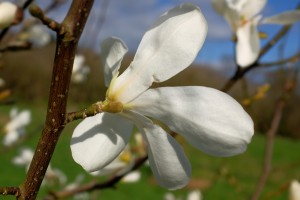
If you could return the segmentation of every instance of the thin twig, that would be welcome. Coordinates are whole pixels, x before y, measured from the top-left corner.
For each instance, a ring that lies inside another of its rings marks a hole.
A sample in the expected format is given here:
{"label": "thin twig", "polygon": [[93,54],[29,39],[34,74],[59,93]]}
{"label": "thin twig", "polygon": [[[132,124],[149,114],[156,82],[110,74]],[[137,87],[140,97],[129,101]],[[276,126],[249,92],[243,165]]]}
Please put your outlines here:
{"label": "thin twig", "polygon": [[97,114],[102,112],[102,109],[101,102],[96,102],[98,103],[93,104],[89,107],[81,111],[73,112],[66,114],[64,125],[65,125],[75,120],[82,119],[86,118],[87,117],[93,116]]}
{"label": "thin twig", "polygon": [[300,58],[300,52],[298,52],[292,56],[288,58],[277,61],[265,63],[259,63],[258,66],[261,67],[270,67],[278,65],[280,65],[288,63],[292,63],[297,62]]}
{"label": "thin twig", "polygon": [[276,103],[275,111],[273,117],[270,128],[267,133],[266,136],[265,152],[264,157],[263,168],[254,192],[251,198],[251,200],[258,200],[265,186],[271,170],[273,153],[273,144],[276,133],[277,132],[282,118],[282,114],[287,102],[287,100],[295,88],[297,79],[297,76],[294,76],[294,79],[291,81],[287,81],[286,84],[284,93],[279,97]]}
{"label": "thin twig", "polygon": [[0,187],[0,194],[3,195],[13,195],[17,197],[20,195],[20,189],[17,187]]}
{"label": "thin twig", "polygon": [[62,199],[75,195],[79,193],[86,192],[90,192],[96,190],[115,187],[116,184],[125,176],[132,171],[137,169],[141,166],[142,166],[144,162],[148,159],[148,156],[144,156],[135,160],[135,162],[132,168],[124,173],[120,175],[115,176],[108,180],[104,182],[100,183],[93,181],[84,185],[82,185],[78,187],[71,190],[66,190],[55,192],[50,192],[48,196],[44,199],[47,200],[51,200]]}
{"label": "thin twig", "polygon": [[41,8],[35,4],[32,4],[29,9],[31,15],[41,20],[42,23],[51,29],[56,32],[62,31],[61,24],[52,19],[47,17]]}

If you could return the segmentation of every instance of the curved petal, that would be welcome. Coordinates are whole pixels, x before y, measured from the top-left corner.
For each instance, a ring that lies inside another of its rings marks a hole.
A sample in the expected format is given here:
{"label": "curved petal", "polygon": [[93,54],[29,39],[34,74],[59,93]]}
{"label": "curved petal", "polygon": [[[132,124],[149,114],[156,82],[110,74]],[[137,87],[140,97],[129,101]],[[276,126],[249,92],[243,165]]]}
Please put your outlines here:
{"label": "curved petal", "polygon": [[267,0],[246,0],[246,2],[241,10],[241,12],[245,17],[246,19],[250,19],[254,17],[256,15],[260,13],[265,6],[267,2]]}
{"label": "curved petal", "polygon": [[75,129],[72,136],[71,141],[71,148],[73,159],[85,169],[85,170],[90,172],[100,170],[108,164],[112,162],[121,152],[125,147],[130,137],[133,125],[131,122],[126,119],[115,114],[104,113],[100,113],[92,117],[87,118],[82,121]]}
{"label": "curved petal", "polygon": [[235,33],[238,26],[239,26],[240,22],[240,11],[236,8],[230,7],[230,5],[227,0],[212,0],[212,3],[214,8],[220,15],[224,16],[224,17],[230,26],[233,32]]}
{"label": "curved petal", "polygon": [[292,24],[298,21],[300,21],[300,10],[292,10],[294,11],[289,11],[281,13],[277,15],[266,18],[263,19],[262,23],[273,24],[287,25]]}
{"label": "curved petal", "polygon": [[237,31],[236,57],[236,61],[239,66],[242,67],[247,67],[254,63],[258,58],[260,49],[260,41],[258,32],[257,27],[258,19],[254,21],[246,23],[245,25],[238,28]]}
{"label": "curved petal", "polygon": [[249,143],[254,132],[252,120],[237,101],[228,95],[215,89],[203,87],[164,87],[156,89],[150,89],[134,100],[131,104],[131,109],[141,114],[155,118],[166,124],[172,131],[183,135],[187,141],[195,147],[209,154],[219,156],[229,156],[241,153],[245,151],[248,143]]}
{"label": "curved petal", "polygon": [[119,38],[115,37],[111,37],[104,40],[101,45],[101,58],[102,64],[104,67],[104,71],[105,85],[108,87],[112,77],[116,75],[121,65],[123,58],[127,52],[128,48],[124,42]]}
{"label": "curved petal", "polygon": [[226,11],[227,11],[228,7],[227,1],[225,0],[212,0],[212,4],[215,11],[220,15],[224,16]]}
{"label": "curved petal", "polygon": [[125,103],[133,99],[151,86],[153,82],[161,82],[166,80],[175,75],[190,65],[194,60],[203,44],[207,31],[207,26],[206,21],[199,8],[189,4],[184,4],[174,8],[161,16],[151,29],[145,34],[138,48],[137,52],[133,61],[123,74],[118,77],[110,90],[111,92],[109,98],[115,100]]}
{"label": "curved petal", "polygon": [[242,9],[243,11],[243,8],[247,2],[248,1],[250,0],[226,0],[227,4],[230,9],[235,10],[242,15],[243,14]]}
{"label": "curved petal", "polygon": [[161,186],[172,190],[181,188],[185,186],[188,182],[191,174],[191,167],[189,161],[185,155],[183,150],[174,138],[168,134],[159,126],[153,123],[152,121],[145,117],[136,113],[130,112],[129,116],[133,116],[133,120],[142,134],[144,138],[147,145],[148,157],[151,169],[156,179]]}

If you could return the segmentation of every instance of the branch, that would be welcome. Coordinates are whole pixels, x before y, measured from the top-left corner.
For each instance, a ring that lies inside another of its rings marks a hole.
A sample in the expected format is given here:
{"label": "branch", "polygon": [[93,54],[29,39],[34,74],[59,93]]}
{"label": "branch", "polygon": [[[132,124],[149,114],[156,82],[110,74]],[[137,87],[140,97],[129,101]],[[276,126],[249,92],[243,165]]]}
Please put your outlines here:
{"label": "branch", "polygon": [[115,187],[116,184],[125,176],[132,171],[133,171],[139,168],[148,158],[148,156],[142,156],[144,157],[137,158],[132,168],[126,172],[120,175],[115,176],[108,180],[104,182],[100,183],[93,181],[84,185],[78,187],[71,190],[66,190],[55,192],[50,192],[50,194],[44,199],[47,200],[54,200],[58,199],[65,198],[72,196],[79,193],[86,192],[90,192],[96,190],[107,188]]}
{"label": "branch", "polygon": [[60,32],[58,31],[62,30],[61,25],[59,23],[52,19],[48,18],[40,7],[34,4],[32,4],[29,9],[30,14],[35,17],[41,20],[41,22],[52,30],[56,32]]}
{"label": "branch", "polygon": [[271,171],[272,160],[273,152],[273,146],[274,140],[276,133],[277,132],[282,118],[282,114],[287,102],[287,100],[291,93],[295,88],[296,84],[297,76],[295,76],[293,81],[287,81],[284,93],[279,98],[277,101],[275,109],[276,109],[272,120],[270,128],[268,131],[266,136],[267,136],[265,145],[265,149],[264,160],[262,171],[254,192],[251,198],[251,200],[258,200],[262,192],[262,191],[266,184],[269,175]]}
{"label": "branch", "polygon": [[20,189],[17,187],[0,187],[0,194],[3,195],[13,195],[17,197],[20,195]]}
{"label": "branch", "polygon": [[31,44],[27,42],[20,42],[22,43],[18,43],[8,44],[7,46],[0,48],[0,53],[2,53],[8,51],[18,51],[27,50],[31,48]]}
{"label": "branch", "polygon": [[64,128],[65,118],[69,87],[71,78],[72,70],[75,54],[79,39],[83,30],[93,4],[93,0],[73,0],[69,11],[61,24],[60,29],[57,33],[57,43],[51,82],[46,119],[43,130],[34,154],[32,161],[25,179],[20,188],[20,195],[17,199],[24,200],[31,200],[36,199],[36,197],[50,161],[60,135]]}
{"label": "branch", "polygon": [[98,103],[93,104],[89,107],[81,111],[73,112],[66,114],[64,125],[65,125],[75,120],[82,119],[87,118],[85,117],[95,116],[97,114],[102,112],[102,106],[101,102],[96,102]]}
{"label": "branch", "polygon": [[273,62],[265,63],[259,63],[258,66],[261,67],[270,67],[278,65],[280,65],[293,62],[297,62],[300,58],[300,52],[298,52],[292,56],[288,58]]}

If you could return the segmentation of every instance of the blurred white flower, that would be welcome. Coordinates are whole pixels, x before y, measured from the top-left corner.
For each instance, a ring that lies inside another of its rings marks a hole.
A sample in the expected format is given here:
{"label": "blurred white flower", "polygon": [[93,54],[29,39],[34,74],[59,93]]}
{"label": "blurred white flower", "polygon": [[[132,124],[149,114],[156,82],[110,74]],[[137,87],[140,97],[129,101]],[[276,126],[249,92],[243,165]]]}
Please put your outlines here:
{"label": "blurred white flower", "polygon": [[290,184],[289,193],[289,200],[300,200],[300,184],[297,180],[293,180]]}
{"label": "blurred white flower", "polygon": [[156,23],[143,37],[133,61],[129,67],[118,77],[118,72],[122,58],[127,50],[123,42],[116,38],[110,38],[103,43],[106,48],[102,49],[102,59],[105,63],[105,83],[110,83],[105,100],[101,105],[104,112],[85,119],[75,128],[71,141],[71,148],[73,159],[86,170],[91,172],[101,170],[115,159],[125,148],[131,135],[134,124],[142,134],[146,144],[150,166],[155,177],[160,185],[169,189],[176,189],[184,187],[188,183],[191,172],[190,164],[181,147],[177,141],[152,119],[165,124],[171,130],[181,135],[193,146],[209,154],[217,156],[231,156],[244,152],[253,134],[253,123],[250,117],[236,101],[228,95],[212,88],[194,86],[188,87],[162,87],[154,89],[149,89],[153,82],[162,82],[172,77],[190,65],[197,55],[203,44],[207,31],[206,22],[199,8],[190,4],[183,4],[170,10],[161,16]]}
{"label": "blurred white flower", "polygon": [[28,171],[29,166],[33,157],[34,153],[31,149],[27,148],[22,148],[19,155],[13,158],[12,162],[16,165],[19,166],[24,166],[26,167],[26,171]]}
{"label": "blurred white flower", "polygon": [[6,28],[15,22],[18,9],[18,7],[14,4],[8,1],[2,1],[4,2],[0,2],[0,29],[2,29]]}
{"label": "blurred white flower", "polygon": [[6,146],[9,146],[15,144],[25,133],[25,128],[31,121],[31,113],[29,110],[25,110],[19,113],[17,109],[18,108],[13,108],[10,112],[10,116],[11,120],[7,123],[5,127],[4,127],[6,134],[3,140],[3,144]]}
{"label": "blurred white flower", "polygon": [[90,72],[90,68],[86,65],[84,65],[85,61],[85,59],[84,55],[80,54],[76,54],[74,61],[72,76],[72,81],[76,83],[81,83],[85,81],[87,77],[87,76]]}
{"label": "blurred white flower", "polygon": [[0,87],[2,87],[6,84],[5,83],[4,79],[0,78]]}
{"label": "blurred white flower", "polygon": [[125,183],[133,183],[138,182],[141,178],[141,172],[139,171],[133,171],[127,174],[127,175],[123,177],[121,181]]}
{"label": "blurred white flower", "polygon": [[[201,190],[191,190],[193,191],[189,191],[187,195],[186,200],[202,200],[202,195],[200,191]],[[164,195],[164,200],[179,200],[183,199],[181,197],[177,197],[172,193],[169,192]]]}
{"label": "blurred white flower", "polygon": [[[54,168],[49,164],[42,185],[52,184],[58,181],[58,182],[60,185],[64,185],[66,183],[67,179],[65,175],[61,170]],[[34,154],[33,150],[32,150],[28,148],[22,148],[19,155],[13,158],[12,162],[16,165],[19,166],[25,166],[27,172],[28,170]]]}
{"label": "blurred white flower", "polygon": [[46,27],[38,24],[30,26],[26,31],[25,31],[21,33],[18,37],[19,40],[29,41],[34,46],[38,47],[42,47],[50,43],[51,41],[51,36]]}
{"label": "blurred white flower", "polygon": [[[237,64],[241,67],[247,67],[253,64],[257,59],[259,55],[260,47],[260,41],[259,37],[258,26],[262,17],[261,15],[258,15],[266,5],[267,0],[212,0],[213,5],[217,13],[221,14],[226,19],[237,38],[236,51],[236,60]],[[298,9],[297,11],[293,10],[268,18],[266,18],[261,21],[262,23],[283,24],[291,24],[297,22],[300,18],[300,12]]]}
{"label": "blurred white flower", "polygon": [[201,190],[193,190],[189,192],[187,198],[187,200],[202,200],[202,195],[200,191]]}

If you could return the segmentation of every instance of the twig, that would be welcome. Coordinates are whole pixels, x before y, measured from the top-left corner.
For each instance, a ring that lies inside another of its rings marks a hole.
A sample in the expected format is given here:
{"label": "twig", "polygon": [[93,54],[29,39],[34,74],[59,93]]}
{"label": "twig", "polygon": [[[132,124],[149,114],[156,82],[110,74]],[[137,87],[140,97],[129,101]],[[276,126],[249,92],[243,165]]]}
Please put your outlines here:
{"label": "twig", "polygon": [[57,32],[61,30],[61,25],[57,22],[52,19],[48,18],[44,13],[42,9],[38,6],[34,4],[32,4],[29,8],[30,13],[35,17],[41,20],[42,23],[54,31]]}
{"label": "twig", "polygon": [[17,187],[0,187],[0,194],[3,195],[13,195],[17,197],[20,195],[20,189]]}
{"label": "twig", "polygon": [[48,196],[44,199],[47,200],[53,200],[66,198],[74,195],[79,193],[86,192],[90,192],[92,191],[101,189],[114,187],[120,180],[130,172],[140,167],[148,158],[146,155],[135,160],[135,162],[132,168],[126,172],[120,175],[115,176],[108,180],[104,182],[100,183],[93,181],[84,185],[78,187],[71,190],[66,190],[55,192],[50,192]]}
{"label": "twig", "polygon": [[270,128],[267,133],[266,138],[264,160],[262,171],[254,192],[251,198],[251,200],[258,200],[266,183],[271,170],[273,151],[273,145],[274,139],[282,118],[282,114],[287,102],[287,100],[291,93],[294,89],[296,85],[297,76],[295,76],[293,81],[287,81],[286,84],[285,90],[281,97],[277,100],[275,109],[276,109],[274,114],[273,117]]}
{"label": "twig", "polygon": [[87,117],[93,116],[97,114],[102,112],[102,106],[101,102],[96,102],[98,103],[93,104],[89,107],[81,111],[73,112],[66,114],[66,116],[64,124],[65,125],[75,120],[82,119],[86,118]]}
{"label": "twig", "polygon": [[273,62],[265,63],[259,63],[258,66],[261,67],[269,67],[273,66],[280,65],[293,62],[297,62],[300,58],[300,52],[298,52],[292,56],[288,58]]}
{"label": "twig", "polygon": [[2,48],[0,48],[0,52],[2,53],[8,51],[18,51],[27,50],[31,48],[31,44],[27,42],[23,42],[21,43],[17,43],[9,44],[6,46]]}

